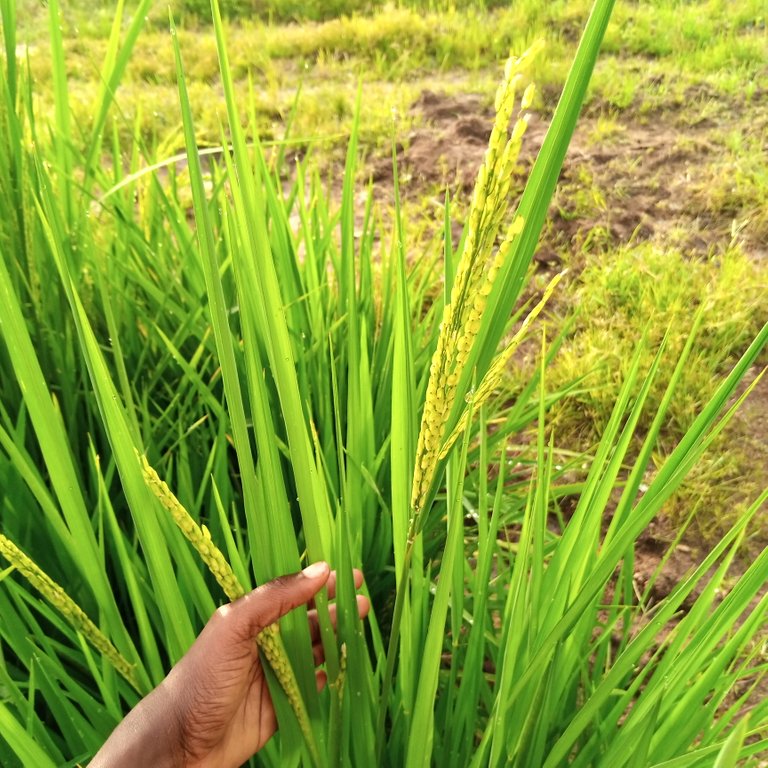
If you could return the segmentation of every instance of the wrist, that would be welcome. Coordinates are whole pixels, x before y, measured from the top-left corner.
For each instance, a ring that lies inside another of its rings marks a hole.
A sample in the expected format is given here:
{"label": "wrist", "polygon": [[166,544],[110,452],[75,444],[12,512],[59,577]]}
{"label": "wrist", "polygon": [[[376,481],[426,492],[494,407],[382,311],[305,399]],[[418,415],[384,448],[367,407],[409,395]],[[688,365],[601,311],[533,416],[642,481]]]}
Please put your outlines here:
{"label": "wrist", "polygon": [[186,763],[181,745],[181,730],[175,708],[168,698],[165,690],[161,685],[138,703],[115,729],[91,762],[88,768],[136,768],[136,766],[152,766],[152,768],[184,768]]}

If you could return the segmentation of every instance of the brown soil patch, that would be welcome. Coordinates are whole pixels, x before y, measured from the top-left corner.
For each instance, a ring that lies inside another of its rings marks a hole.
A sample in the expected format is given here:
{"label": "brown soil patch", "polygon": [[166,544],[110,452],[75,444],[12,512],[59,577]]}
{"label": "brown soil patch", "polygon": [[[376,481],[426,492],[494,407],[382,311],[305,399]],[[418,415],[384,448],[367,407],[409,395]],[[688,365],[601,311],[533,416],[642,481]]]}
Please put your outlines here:
{"label": "brown soil patch", "polygon": [[[479,96],[466,94],[450,96],[426,90],[411,108],[423,119],[423,126],[410,132],[398,149],[398,167],[409,185],[422,190],[425,186],[440,185],[471,190],[475,176],[484,156],[493,121],[493,111],[483,104]],[[373,161],[373,180],[386,186],[392,182],[392,165],[389,159]]]}
{"label": "brown soil patch", "polygon": [[[651,117],[625,113],[608,119],[614,126],[602,139],[600,124],[606,120],[598,104],[581,118],[569,150],[536,259],[540,262],[557,264],[563,251],[577,252],[589,242],[597,249],[650,240],[672,245],[694,254],[726,249],[736,236],[747,250],[762,256],[765,222],[753,210],[713,209],[707,194],[711,171],[723,152],[722,136],[746,123],[755,136],[768,130],[768,111],[755,100],[750,104],[723,104],[720,109],[708,109],[719,116],[717,123],[710,117],[695,118],[684,106]],[[396,152],[403,195],[416,196],[431,188],[447,187],[469,193],[484,154],[493,119],[492,106],[478,94],[451,95],[425,90],[411,107],[419,125],[404,137]],[[550,121],[532,113],[522,152],[518,192],[545,136]],[[392,187],[392,165],[389,156],[371,160],[371,172],[379,194]],[[686,96],[688,104],[718,97],[701,90]]]}

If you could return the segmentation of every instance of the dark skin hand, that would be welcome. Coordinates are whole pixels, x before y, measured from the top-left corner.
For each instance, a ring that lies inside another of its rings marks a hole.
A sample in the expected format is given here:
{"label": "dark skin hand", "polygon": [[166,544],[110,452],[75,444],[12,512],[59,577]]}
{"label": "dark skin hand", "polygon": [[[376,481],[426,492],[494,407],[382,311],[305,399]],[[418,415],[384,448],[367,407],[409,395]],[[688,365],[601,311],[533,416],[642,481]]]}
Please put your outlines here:
{"label": "dark skin hand", "polygon": [[[277,722],[259,652],[254,639],[261,630],[300,605],[310,605],[308,613],[315,663],[319,665],[324,659],[316,610],[312,607],[314,595],[327,584],[329,599],[335,596],[336,577],[326,563],[315,563],[299,573],[279,578],[262,586],[235,602],[218,609],[185,655],[173,668],[163,682],[134,708],[116,728],[90,764],[90,768],[146,768],[185,767],[226,768],[240,766],[265,745],[277,729]],[[357,595],[358,614],[364,618],[371,607],[366,597]],[[355,588],[362,586],[362,572],[354,571]],[[319,689],[325,684],[325,672],[316,671]],[[331,618],[335,621],[335,606],[330,605]]]}

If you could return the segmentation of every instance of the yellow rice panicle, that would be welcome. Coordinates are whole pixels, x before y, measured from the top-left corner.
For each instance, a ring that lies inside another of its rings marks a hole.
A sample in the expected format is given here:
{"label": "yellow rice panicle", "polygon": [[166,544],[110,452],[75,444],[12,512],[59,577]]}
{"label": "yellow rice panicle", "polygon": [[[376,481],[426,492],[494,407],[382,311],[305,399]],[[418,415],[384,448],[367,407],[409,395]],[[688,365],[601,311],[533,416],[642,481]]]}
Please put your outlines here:
{"label": "yellow rice panicle", "polygon": [[[489,256],[508,208],[508,195],[512,176],[522,144],[522,140],[528,124],[528,115],[523,115],[515,123],[509,136],[508,131],[517,85],[522,76],[516,71],[511,81],[502,83],[497,101],[501,105],[496,117],[483,163],[478,173],[470,209],[468,231],[463,255],[457,267],[449,305],[448,326],[454,332],[461,328],[465,319],[465,298],[473,293],[485,279]],[[527,106],[532,99],[533,89],[532,85],[525,90],[524,102]]]}
{"label": "yellow rice panicle", "polygon": [[283,690],[296,717],[316,765],[320,765],[319,751],[314,736],[308,712],[302,696],[291,664],[287,655],[278,624],[272,624],[263,629],[256,638],[256,642]]}
{"label": "yellow rice panicle", "polygon": [[486,307],[488,298],[493,288],[498,273],[506,259],[513,243],[516,238],[522,231],[524,224],[522,217],[517,216],[510,226],[504,239],[495,256],[489,262],[484,281],[475,289],[472,301],[468,306],[461,332],[456,343],[455,368],[461,372],[466,365],[472,345],[479,331],[483,313]]}
{"label": "yellow rice panicle", "polygon": [[0,553],[72,626],[77,631],[82,634],[91,645],[104,656],[118,673],[137,691],[141,690],[135,672],[135,666],[128,662],[103,633],[59,584],[54,581],[30,558],[9,539],[0,533]]}
{"label": "yellow rice panicle", "polygon": [[200,555],[202,559],[229,599],[233,601],[243,596],[245,591],[220,550],[212,541],[208,529],[199,525],[189,514],[167,485],[150,465],[145,457],[141,457],[143,475],[147,485],[168,512],[184,535]]}
{"label": "yellow rice panicle", "polygon": [[[515,106],[515,96],[523,81],[523,74],[543,44],[539,42],[519,58],[510,57],[505,68],[505,76],[497,91],[495,102],[496,114],[488,146],[475,185],[468,217],[467,234],[462,255],[457,266],[449,304],[444,309],[440,332],[430,368],[425,405],[418,442],[411,497],[412,516],[409,537],[416,533],[421,510],[434,478],[442,447],[446,422],[453,407],[457,386],[478,332],[483,311],[497,275],[523,225],[520,217],[513,222],[495,256],[491,255],[501,226],[509,206],[508,196],[512,177],[528,122],[527,116],[521,115],[509,132],[509,125]],[[521,111],[528,108],[532,102],[534,91],[530,85],[525,89],[520,105]]]}
{"label": "yellow rice panicle", "polygon": [[[473,412],[487,400],[500,383],[512,355],[526,336],[531,324],[539,315],[550,299],[557,285],[567,271],[563,271],[553,277],[547,286],[541,299],[526,317],[518,330],[508,344],[494,359],[480,385],[476,388],[472,400],[472,408]],[[456,426],[439,451],[438,461],[444,459],[447,455],[450,449],[466,427],[469,415],[468,407],[463,412]]]}

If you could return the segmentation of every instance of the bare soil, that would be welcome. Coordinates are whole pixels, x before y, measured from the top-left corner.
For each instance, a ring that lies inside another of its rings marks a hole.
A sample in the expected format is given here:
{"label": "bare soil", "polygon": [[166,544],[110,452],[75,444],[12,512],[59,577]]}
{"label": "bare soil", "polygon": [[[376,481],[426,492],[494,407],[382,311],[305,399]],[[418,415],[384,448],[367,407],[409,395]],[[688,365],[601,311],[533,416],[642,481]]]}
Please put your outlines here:
{"label": "bare soil", "polygon": [[[550,219],[535,259],[544,264],[559,262],[563,250],[577,251],[589,237],[605,248],[649,240],[672,245],[693,254],[724,250],[736,239],[758,259],[766,256],[765,246],[768,224],[760,211],[747,208],[739,210],[724,202],[714,207],[710,192],[728,135],[746,125],[754,137],[768,134],[768,108],[756,96],[749,102],[715,102],[719,96],[701,89],[688,91],[683,104],[653,115],[640,115],[629,112],[607,116],[600,105],[593,105],[582,118],[571,143],[550,214]],[[412,106],[420,127],[407,134],[398,148],[398,164],[401,184],[406,194],[421,194],[426,188],[445,187],[469,192],[481,163],[493,121],[493,107],[479,94],[451,95],[425,89]],[[520,164],[520,185],[543,142],[550,121],[533,114],[529,123]],[[379,189],[391,188],[392,164],[389,156],[371,160],[371,174]],[[592,186],[600,195],[591,207],[574,203],[574,187]],[[710,116],[694,117],[684,108],[685,104],[707,102]],[[601,124],[612,123],[607,135],[601,136]]]}

